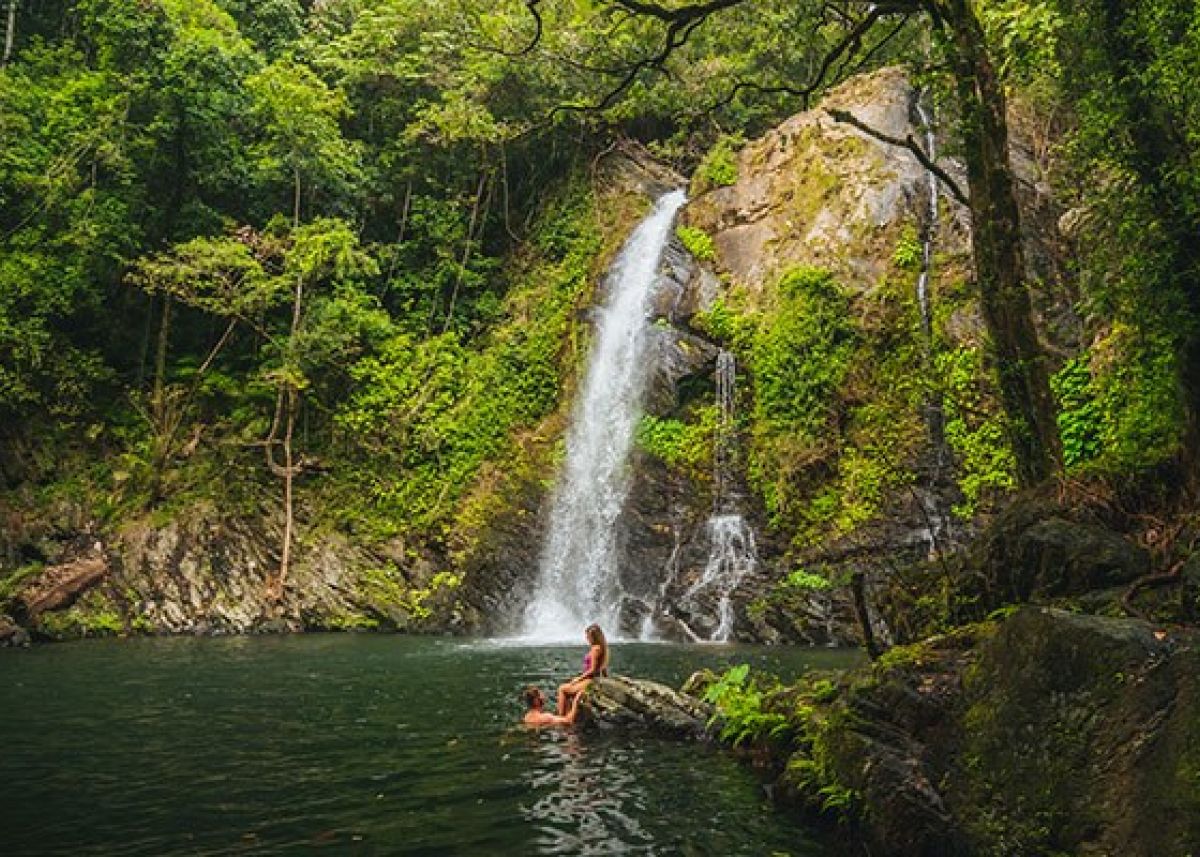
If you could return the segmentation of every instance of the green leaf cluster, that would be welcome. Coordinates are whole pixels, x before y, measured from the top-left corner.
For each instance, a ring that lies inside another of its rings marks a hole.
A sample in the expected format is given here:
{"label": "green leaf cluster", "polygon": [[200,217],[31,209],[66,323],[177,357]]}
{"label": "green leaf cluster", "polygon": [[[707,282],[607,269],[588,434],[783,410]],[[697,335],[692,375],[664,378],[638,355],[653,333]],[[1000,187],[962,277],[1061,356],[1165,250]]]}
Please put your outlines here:
{"label": "green leaf cluster", "polygon": [[715,245],[712,238],[702,230],[691,226],[682,225],[677,228],[676,233],[683,246],[697,261],[706,262],[714,261],[716,257]]}
{"label": "green leaf cluster", "polygon": [[786,735],[791,727],[785,715],[764,709],[765,696],[756,679],[752,678],[747,663],[733,667],[724,673],[706,691],[704,700],[716,706],[717,712],[712,722],[720,722],[719,738],[736,746],[748,741],[760,741],[780,738]]}
{"label": "green leaf cluster", "polygon": [[1058,400],[1059,408],[1057,418],[1063,450],[1064,465],[1071,468],[1096,458],[1101,450],[1102,414],[1092,386],[1092,379],[1086,354],[1067,361],[1051,379],[1051,386]]}
{"label": "green leaf cluster", "polygon": [[635,436],[638,447],[671,467],[688,469],[697,475],[712,464],[713,458],[713,444],[716,430],[717,412],[715,404],[696,409],[689,421],[646,414],[640,419]]}
{"label": "green leaf cluster", "polygon": [[697,167],[692,181],[691,194],[697,196],[710,190],[734,185],[738,178],[737,155],[745,140],[740,135],[723,135],[707,152]]}

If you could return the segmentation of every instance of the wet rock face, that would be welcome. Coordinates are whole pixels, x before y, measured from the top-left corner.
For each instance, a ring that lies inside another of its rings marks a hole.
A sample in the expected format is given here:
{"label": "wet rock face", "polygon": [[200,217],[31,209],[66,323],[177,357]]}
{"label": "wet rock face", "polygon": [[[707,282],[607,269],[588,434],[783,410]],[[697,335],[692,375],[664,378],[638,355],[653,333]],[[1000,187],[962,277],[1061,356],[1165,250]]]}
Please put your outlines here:
{"label": "wet rock face", "polygon": [[707,737],[707,724],[713,713],[713,707],[696,699],[653,681],[620,676],[594,679],[581,699],[583,721],[587,727],[645,733],[680,739],[702,739]]}
{"label": "wet rock face", "polygon": [[681,401],[680,385],[691,379],[702,378],[710,374],[718,353],[718,348],[710,342],[694,334],[662,324],[651,329],[650,358],[652,362],[652,371],[648,381],[645,404],[647,412],[657,416],[668,416],[677,411]]}

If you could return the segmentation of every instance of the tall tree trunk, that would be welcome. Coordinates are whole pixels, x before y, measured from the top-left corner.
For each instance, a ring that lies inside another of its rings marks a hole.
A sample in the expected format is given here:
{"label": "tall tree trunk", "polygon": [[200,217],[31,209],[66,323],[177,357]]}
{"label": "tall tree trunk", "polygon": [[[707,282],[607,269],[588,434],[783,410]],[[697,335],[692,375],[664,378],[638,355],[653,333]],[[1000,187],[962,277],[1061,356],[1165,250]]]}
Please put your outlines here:
{"label": "tall tree trunk", "polygon": [[962,115],[963,152],[967,164],[974,258],[984,318],[990,333],[997,368],[1001,402],[1005,412],[1020,485],[1027,486],[1044,480],[1058,471],[1061,453],[1053,396],[1050,389],[1046,362],[1033,322],[1031,301],[1025,282],[1025,262],[1020,229],[1020,220],[1009,156],[1005,95],[987,50],[984,33],[969,0],[938,0],[936,6],[949,33],[953,68]]}
{"label": "tall tree trunk", "polygon": [[10,62],[15,42],[17,22],[17,13],[19,0],[8,0],[3,54],[0,58],[0,68],[6,67]]}
{"label": "tall tree trunk", "polygon": [[293,170],[294,186],[293,193],[293,224],[294,228],[300,226],[301,212],[301,203],[302,195],[301,176],[299,168],[295,167]]}
{"label": "tall tree trunk", "polygon": [[[293,441],[299,390],[295,380],[287,374],[281,381],[281,394],[277,399],[275,419],[272,428],[272,439],[277,429],[280,417],[279,408],[286,407],[283,443],[284,462],[282,470],[283,486],[284,529],[278,574],[269,591],[272,598],[280,600],[283,594],[283,588],[289,574],[294,527],[294,504],[293,481],[297,471],[293,450]],[[302,275],[297,275],[287,351],[289,364],[293,362],[295,344],[301,318],[304,280]],[[293,367],[289,365],[287,369],[291,371]]]}
{"label": "tall tree trunk", "polygon": [[153,387],[151,394],[150,413],[153,435],[153,448],[150,471],[149,498],[155,499],[159,498],[162,476],[166,463],[166,439],[171,432],[169,422],[166,387],[167,355],[168,355],[173,301],[169,294],[164,293],[155,355]]}
{"label": "tall tree trunk", "polygon": [[293,440],[297,402],[297,391],[295,385],[288,387],[287,400],[287,412],[283,442],[284,464],[284,532],[281,553],[280,569],[272,593],[277,600],[282,598],[284,586],[289,572],[294,528],[294,514],[293,483],[295,472],[293,453]]}
{"label": "tall tree trunk", "polygon": [[[303,275],[298,273],[295,285],[291,320],[287,345],[284,376],[280,379],[272,424],[266,444],[268,466],[280,475],[283,481],[284,530],[280,553],[280,565],[275,579],[268,583],[267,594],[273,600],[280,601],[290,568],[294,527],[294,478],[297,469],[294,458],[293,441],[299,390],[296,382],[289,373],[294,369],[294,353],[297,335],[300,324],[304,287]],[[299,228],[301,209],[301,175],[298,168],[294,168],[293,227]],[[274,448],[281,420],[284,425],[283,447],[284,461],[281,469],[277,464],[274,457]]]}

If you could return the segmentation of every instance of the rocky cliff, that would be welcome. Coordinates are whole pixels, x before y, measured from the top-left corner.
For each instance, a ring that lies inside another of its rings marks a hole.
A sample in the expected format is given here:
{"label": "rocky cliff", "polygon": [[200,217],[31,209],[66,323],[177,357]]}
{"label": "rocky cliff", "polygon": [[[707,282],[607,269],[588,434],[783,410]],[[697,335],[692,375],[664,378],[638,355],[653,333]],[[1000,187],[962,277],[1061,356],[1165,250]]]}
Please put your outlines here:
{"label": "rocky cliff", "polygon": [[1193,632],[1162,630],[1135,620],[1078,615],[1044,608],[1025,608],[998,625],[978,626],[893,653],[868,671],[854,676],[834,698],[804,720],[798,749],[787,761],[780,782],[780,794],[820,812],[832,793],[847,796],[839,806],[855,819],[872,847],[893,855],[1125,854],[1138,856],[1190,854],[1200,840],[1200,707],[1200,641]]}
{"label": "rocky cliff", "polygon": [[[680,636],[712,631],[712,601],[687,597],[705,573],[712,542],[707,526],[714,507],[714,360],[720,347],[737,358],[736,437],[724,457],[737,463],[731,478],[736,504],[757,533],[758,565],[735,593],[738,636],[767,641],[850,643],[860,639],[848,583],[861,574],[870,589],[896,568],[949,553],[970,537],[974,517],[1012,481],[1009,471],[984,462],[997,453],[995,403],[984,366],[982,327],[971,288],[967,214],[941,187],[934,213],[929,174],[911,153],[832,116],[847,112],[884,136],[924,138],[919,93],[901,70],[889,69],[841,85],[820,104],[729,155],[718,182],[698,173],[658,305],[659,371],[650,404],[651,426],[705,439],[705,450],[644,443],[626,518],[631,577],[666,568],[665,597],[681,624]],[[821,272],[829,286],[817,298],[786,293],[803,272]],[[953,160],[942,161],[949,174],[960,174]],[[792,324],[795,334],[772,333]]]}

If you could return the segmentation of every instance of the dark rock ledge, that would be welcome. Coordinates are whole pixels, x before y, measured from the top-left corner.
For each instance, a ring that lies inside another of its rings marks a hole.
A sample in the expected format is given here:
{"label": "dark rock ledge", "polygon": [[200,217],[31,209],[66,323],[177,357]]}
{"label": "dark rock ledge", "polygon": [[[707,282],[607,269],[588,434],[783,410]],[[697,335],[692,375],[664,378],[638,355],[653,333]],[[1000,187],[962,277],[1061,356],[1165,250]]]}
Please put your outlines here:
{"label": "dark rock ledge", "polygon": [[713,706],[656,682],[622,676],[613,676],[594,681],[586,691],[581,701],[584,723],[591,728],[632,730],[666,737],[697,740],[708,737],[708,723],[714,712]]}

